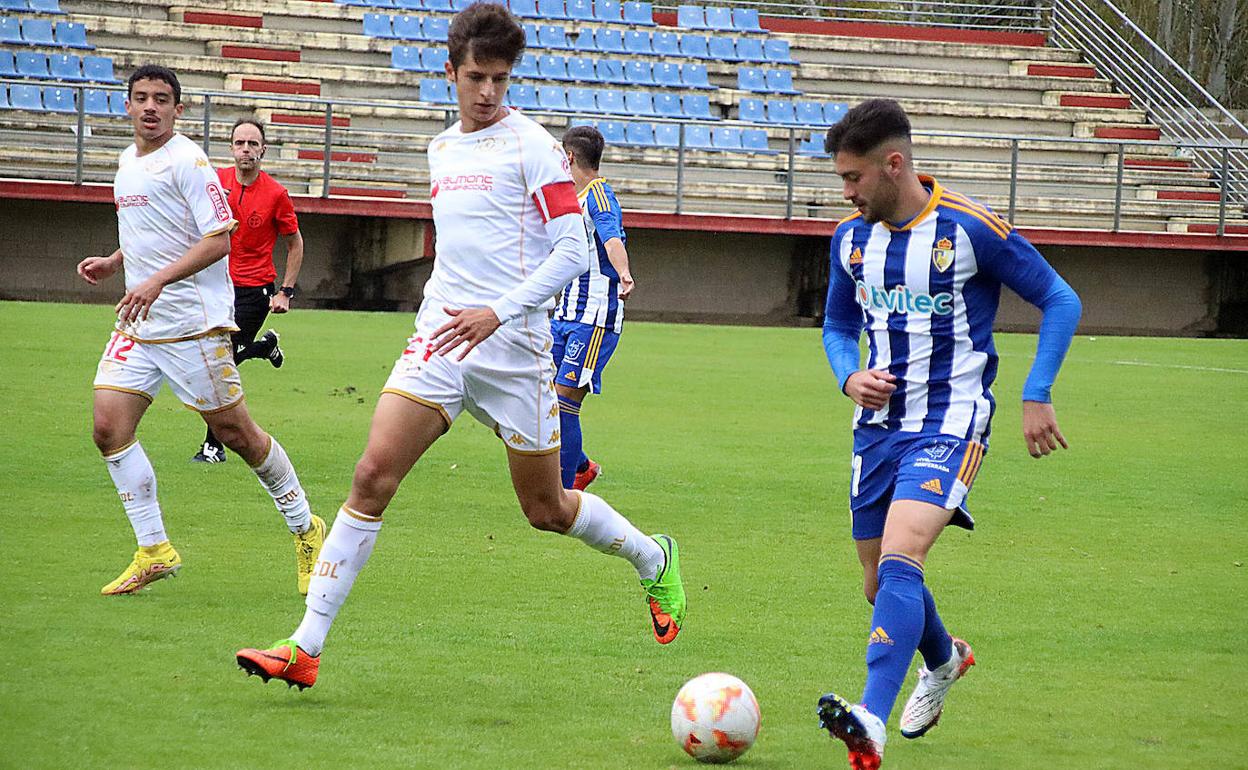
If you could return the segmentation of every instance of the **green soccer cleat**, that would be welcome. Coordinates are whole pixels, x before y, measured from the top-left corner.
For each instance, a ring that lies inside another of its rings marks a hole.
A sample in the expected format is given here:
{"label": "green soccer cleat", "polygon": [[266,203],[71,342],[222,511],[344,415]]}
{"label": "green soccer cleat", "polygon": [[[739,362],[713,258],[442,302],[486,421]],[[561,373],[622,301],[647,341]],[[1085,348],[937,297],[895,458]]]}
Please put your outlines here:
{"label": "green soccer cleat", "polygon": [[654,580],[642,580],[641,584],[645,590],[652,618],[653,629],[656,641],[661,644],[667,644],[673,641],[680,631],[686,612],[686,597],[679,566],[679,554],[676,542],[669,536],[662,534],[656,534],[651,537],[662,547],[665,558],[664,563]]}

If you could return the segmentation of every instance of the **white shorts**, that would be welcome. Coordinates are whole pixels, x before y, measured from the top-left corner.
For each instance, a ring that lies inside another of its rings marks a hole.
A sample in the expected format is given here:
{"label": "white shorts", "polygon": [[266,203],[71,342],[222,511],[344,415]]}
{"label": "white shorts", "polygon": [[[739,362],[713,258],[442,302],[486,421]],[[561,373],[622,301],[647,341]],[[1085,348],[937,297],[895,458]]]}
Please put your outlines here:
{"label": "white shorts", "polygon": [[431,353],[431,334],[450,318],[427,303],[422,304],[416,320],[416,332],[395,364],[383,390],[438,410],[449,426],[464,409],[497,433],[511,451],[526,454],[546,454],[558,451],[560,445],[558,401],[554,387],[555,370],[551,356],[552,340],[548,318],[544,312],[532,313],[505,324],[469,353],[463,362],[457,360],[462,348],[443,356]]}
{"label": "white shorts", "polygon": [[242,384],[233,357],[230,333],[220,330],[195,339],[160,343],[142,343],[114,331],[101,358],[93,385],[95,389],[113,390],[135,394],[153,400],[163,382],[167,381],[175,394],[187,407],[202,413],[221,411],[234,405],[243,397]]}

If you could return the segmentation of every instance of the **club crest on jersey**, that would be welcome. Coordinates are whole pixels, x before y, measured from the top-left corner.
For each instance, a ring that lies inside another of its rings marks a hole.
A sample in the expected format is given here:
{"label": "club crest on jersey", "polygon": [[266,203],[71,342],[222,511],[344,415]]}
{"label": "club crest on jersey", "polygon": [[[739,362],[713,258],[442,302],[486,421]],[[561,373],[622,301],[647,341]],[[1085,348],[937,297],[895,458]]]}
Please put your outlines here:
{"label": "club crest on jersey", "polygon": [[863,255],[860,248],[856,247],[852,251],[849,258],[849,265],[861,265],[863,262]]}
{"label": "club crest on jersey", "polygon": [[505,147],[505,142],[496,137],[490,136],[477,140],[475,147],[476,151],[482,153],[493,153],[501,151]]}
{"label": "club crest on jersey", "polygon": [[933,264],[938,271],[943,273],[949,266],[953,264],[955,253],[953,244],[951,240],[947,238],[941,238],[935,245],[932,251],[932,260]]}

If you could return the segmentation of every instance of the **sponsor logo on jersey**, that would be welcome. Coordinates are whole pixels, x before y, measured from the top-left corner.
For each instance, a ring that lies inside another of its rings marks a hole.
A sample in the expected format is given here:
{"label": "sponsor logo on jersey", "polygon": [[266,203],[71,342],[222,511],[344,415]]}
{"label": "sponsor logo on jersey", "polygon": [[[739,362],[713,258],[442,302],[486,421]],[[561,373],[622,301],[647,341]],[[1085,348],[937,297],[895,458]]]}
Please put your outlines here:
{"label": "sponsor logo on jersey", "polygon": [[452,176],[445,176],[433,181],[433,194],[444,191],[458,191],[462,190],[477,191],[492,191],[494,187],[493,175],[488,174],[464,174]]}
{"label": "sponsor logo on jersey", "polygon": [[863,281],[857,281],[857,303],[866,310],[877,309],[903,315],[911,313],[922,315],[950,315],[953,311],[953,295],[945,291],[935,295],[913,292],[907,287],[899,285],[887,291],[875,286],[869,286]]}
{"label": "sponsor logo on jersey", "polygon": [[885,630],[881,627],[877,627],[871,634],[869,640],[869,644],[883,644],[891,646],[895,643],[889,636]]}
{"label": "sponsor logo on jersey", "polygon": [[195,165],[196,168],[203,168],[209,166],[209,161],[205,158],[196,158]]}
{"label": "sponsor logo on jersey", "polygon": [[215,215],[218,220],[222,222],[227,222],[232,218],[230,210],[223,195],[219,186],[214,183],[209,183],[206,188],[209,199],[213,206]]}
{"label": "sponsor logo on jersey", "polygon": [[937,242],[932,250],[932,260],[933,264],[938,271],[943,273],[949,266],[953,264],[955,253],[952,241],[947,238],[942,238]]}
{"label": "sponsor logo on jersey", "polygon": [[943,489],[939,478],[934,478],[920,485],[920,488],[939,496],[943,496]]}
{"label": "sponsor logo on jersey", "polygon": [[861,249],[856,246],[852,251],[849,260],[849,265],[861,265],[863,262],[863,255]]}
{"label": "sponsor logo on jersey", "polygon": [[149,205],[149,199],[147,195],[132,195],[120,196],[115,199],[116,210],[133,207],[145,207]]}
{"label": "sponsor logo on jersey", "polygon": [[508,442],[514,445],[521,446],[525,444],[525,440],[519,433],[514,433],[508,438]]}

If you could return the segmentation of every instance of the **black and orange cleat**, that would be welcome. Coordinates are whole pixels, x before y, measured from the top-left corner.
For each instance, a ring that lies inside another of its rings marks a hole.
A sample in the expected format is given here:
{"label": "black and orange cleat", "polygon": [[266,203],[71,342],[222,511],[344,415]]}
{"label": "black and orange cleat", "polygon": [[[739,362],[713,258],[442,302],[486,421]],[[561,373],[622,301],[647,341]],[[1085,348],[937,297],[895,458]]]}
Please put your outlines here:
{"label": "black and orange cleat", "polygon": [[645,590],[650,611],[655,639],[660,644],[668,644],[676,638],[683,624],[686,612],[686,598],[679,563],[679,552],[675,541],[667,535],[657,534],[652,536],[664,552],[664,563],[654,580],[642,580],[641,584]]}
{"label": "black and orange cleat", "polygon": [[236,654],[237,664],[249,675],[259,676],[266,683],[271,679],[276,678],[302,690],[314,685],[318,672],[320,656],[311,656],[301,649],[292,638],[274,643],[271,648],[264,650],[249,648],[239,650]]}

